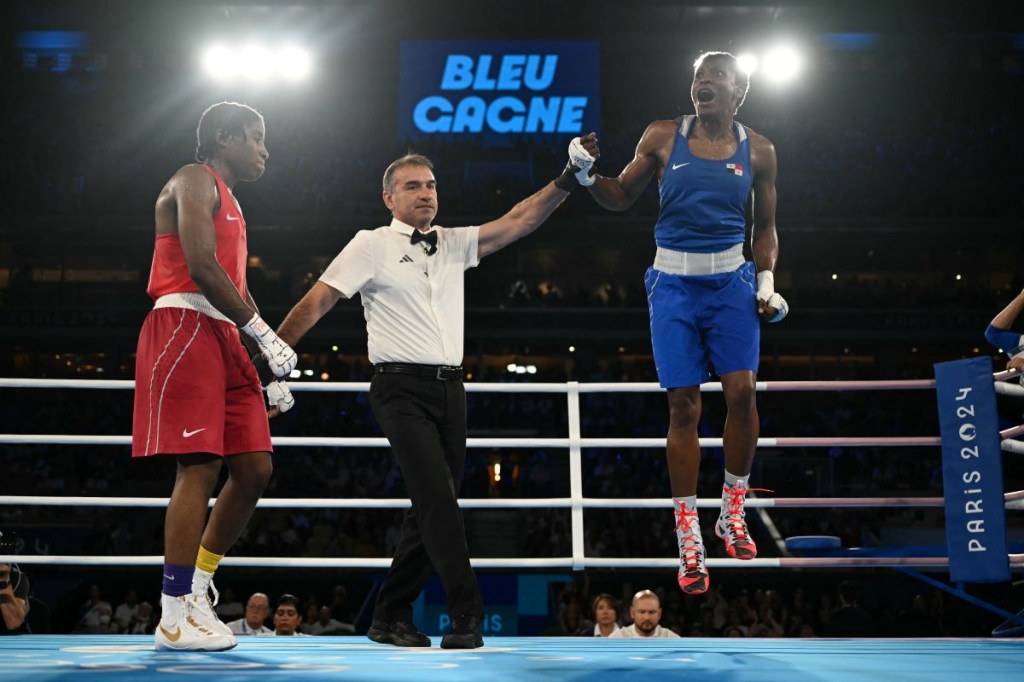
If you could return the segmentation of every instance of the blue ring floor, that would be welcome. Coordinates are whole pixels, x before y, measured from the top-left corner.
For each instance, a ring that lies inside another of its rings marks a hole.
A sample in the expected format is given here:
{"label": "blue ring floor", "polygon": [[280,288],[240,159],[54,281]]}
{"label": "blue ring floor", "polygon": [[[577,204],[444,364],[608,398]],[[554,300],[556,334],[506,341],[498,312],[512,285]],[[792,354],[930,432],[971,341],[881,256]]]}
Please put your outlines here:
{"label": "blue ring floor", "polygon": [[0,637],[0,682],[41,682],[61,679],[88,682],[163,680],[198,680],[224,682],[282,679],[388,682],[532,681],[569,682],[613,681],[790,682],[931,682],[971,678],[985,682],[1024,681],[1024,639],[637,639],[489,637],[484,648],[468,651],[441,650],[436,639],[433,648],[406,649],[377,644],[360,637],[239,638],[239,647],[223,653],[155,651],[152,637],[120,635],[29,635]]}

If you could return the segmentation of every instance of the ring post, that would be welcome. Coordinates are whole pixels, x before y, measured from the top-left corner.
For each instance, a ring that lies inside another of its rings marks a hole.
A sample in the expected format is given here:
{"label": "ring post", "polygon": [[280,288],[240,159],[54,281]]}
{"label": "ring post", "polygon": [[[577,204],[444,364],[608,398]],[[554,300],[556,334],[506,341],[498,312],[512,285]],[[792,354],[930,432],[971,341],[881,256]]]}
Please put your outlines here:
{"label": "ring post", "polygon": [[570,485],[573,571],[583,570],[585,566],[584,545],[582,471],[581,423],[580,418],[580,385],[574,381],[567,384]]}

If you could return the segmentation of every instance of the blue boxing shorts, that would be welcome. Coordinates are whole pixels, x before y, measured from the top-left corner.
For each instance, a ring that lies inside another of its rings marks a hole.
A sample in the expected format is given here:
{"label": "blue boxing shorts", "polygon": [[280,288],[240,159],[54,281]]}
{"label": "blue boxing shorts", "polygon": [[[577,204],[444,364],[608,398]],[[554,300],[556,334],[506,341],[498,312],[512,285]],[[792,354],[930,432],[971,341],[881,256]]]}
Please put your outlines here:
{"label": "blue boxing shorts", "polygon": [[757,311],[754,263],[747,261],[736,271],[721,274],[688,276],[668,274],[651,267],[646,271],[645,284],[649,306],[653,352],[661,388],[673,388],[695,386],[709,380],[711,366],[717,375],[744,370],[757,372],[759,363],[760,325]]}

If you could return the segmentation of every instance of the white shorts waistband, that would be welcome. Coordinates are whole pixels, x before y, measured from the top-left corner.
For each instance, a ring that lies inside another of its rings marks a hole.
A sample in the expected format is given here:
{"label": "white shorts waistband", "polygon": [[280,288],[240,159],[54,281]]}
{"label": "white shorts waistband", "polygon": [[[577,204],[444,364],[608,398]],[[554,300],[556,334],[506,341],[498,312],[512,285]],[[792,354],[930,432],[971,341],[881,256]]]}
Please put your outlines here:
{"label": "white shorts waistband", "polygon": [[745,261],[743,254],[743,244],[739,243],[726,250],[712,253],[700,253],[679,251],[658,247],[654,262],[654,269],[670,274],[679,275],[712,275],[733,272],[740,268]]}
{"label": "white shorts waistband", "polygon": [[161,308],[183,308],[197,311],[212,318],[233,324],[230,319],[225,316],[208,301],[203,294],[196,292],[181,292],[161,296],[154,302],[154,309]]}

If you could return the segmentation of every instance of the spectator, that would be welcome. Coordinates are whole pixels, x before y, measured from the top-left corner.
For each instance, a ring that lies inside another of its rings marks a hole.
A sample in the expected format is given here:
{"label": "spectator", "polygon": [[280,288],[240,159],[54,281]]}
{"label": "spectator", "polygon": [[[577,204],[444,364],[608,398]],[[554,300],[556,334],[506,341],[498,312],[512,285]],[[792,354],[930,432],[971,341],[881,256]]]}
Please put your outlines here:
{"label": "spectator", "polygon": [[641,590],[634,595],[629,613],[634,624],[618,629],[607,636],[613,638],[679,638],[678,634],[659,625],[662,613],[659,597],[653,592],[649,590]]}
{"label": "spectator", "polygon": [[111,632],[111,625],[113,610],[109,602],[103,599],[99,586],[93,583],[89,589],[89,597],[82,607],[82,615],[73,632],[77,634],[107,634]]}
{"label": "spectator", "polygon": [[354,626],[348,623],[343,623],[333,618],[331,608],[326,605],[319,608],[318,617],[316,621],[310,625],[308,633],[314,635],[331,635],[354,634]]}
{"label": "spectator", "polygon": [[596,596],[593,601],[592,610],[592,616],[594,621],[593,636],[600,637],[608,637],[614,632],[620,629],[619,622],[619,608],[615,599],[611,594],[603,593]]}
{"label": "spectator", "polygon": [[128,625],[124,630],[125,634],[131,634],[152,635],[155,629],[156,621],[153,608],[151,602],[143,601],[137,605],[137,611],[132,617]]}
{"label": "spectator", "polygon": [[560,630],[559,634],[565,636],[591,636],[594,628],[594,623],[582,616],[580,607],[575,603],[570,603],[560,612]]}
{"label": "spectator", "polygon": [[929,613],[927,600],[919,594],[914,596],[910,609],[899,614],[895,620],[895,635],[901,637],[939,637],[943,635],[941,622]]}
{"label": "spectator", "polygon": [[331,614],[333,618],[343,623],[350,623],[354,622],[354,617],[351,608],[348,603],[348,592],[346,586],[338,584],[332,588],[332,601],[330,605]]}
{"label": "spectator", "polygon": [[828,637],[871,637],[874,633],[873,620],[869,613],[858,604],[859,586],[855,581],[842,581],[838,587],[840,606],[828,616],[824,624],[824,634]]}
{"label": "spectator", "polygon": [[244,617],[245,610],[241,602],[236,599],[232,588],[226,587],[221,594],[214,611],[219,618],[225,622]]}
{"label": "spectator", "polygon": [[274,622],[275,628],[272,635],[279,636],[305,636],[297,630],[302,621],[302,617],[298,609],[298,599],[293,595],[285,593],[279,598],[277,607],[274,617]]}
{"label": "spectator", "polygon": [[314,634],[313,627],[319,620],[320,607],[315,599],[311,599],[306,605],[305,613],[302,624],[299,627],[299,632],[310,635]]}
{"label": "spectator", "polygon": [[127,632],[134,618],[137,616],[139,608],[138,595],[135,588],[130,588],[125,595],[125,601],[116,608],[113,615],[113,622],[116,627],[118,632]]}
{"label": "spectator", "polygon": [[274,634],[274,631],[265,626],[265,621],[269,612],[269,600],[266,594],[258,592],[251,595],[246,605],[244,617],[227,623],[228,628],[236,635],[248,635],[265,636]]}

